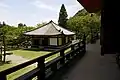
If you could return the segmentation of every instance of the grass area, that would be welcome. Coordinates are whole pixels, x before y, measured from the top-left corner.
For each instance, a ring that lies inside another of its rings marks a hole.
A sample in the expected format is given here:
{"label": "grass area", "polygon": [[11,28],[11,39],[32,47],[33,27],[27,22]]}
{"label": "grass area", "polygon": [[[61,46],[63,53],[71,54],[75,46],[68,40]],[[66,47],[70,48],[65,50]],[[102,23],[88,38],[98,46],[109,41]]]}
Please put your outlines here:
{"label": "grass area", "polygon": [[[45,59],[47,62],[54,59],[59,56],[60,56],[60,52],[58,53],[53,55]],[[71,50],[71,48],[67,48],[69,49],[65,50],[64,54],[65,52],[65,54]]]}
{"label": "grass area", "polygon": [[[35,58],[38,57],[45,55],[50,53],[51,52],[41,51],[36,51],[22,50],[14,50],[10,52],[13,52],[14,55],[21,56],[26,59],[30,60]],[[0,64],[0,71],[2,71],[12,67],[18,64],[10,63],[12,64]],[[49,57],[49,59],[50,59],[50,58]]]}
{"label": "grass area", "polygon": [[[37,66],[31,65],[33,66],[29,66],[19,70],[13,73],[8,75],[7,78],[7,80],[13,80],[21,75],[22,75],[28,72],[36,67]],[[9,64],[1,64],[0,67],[0,71],[2,71],[17,65],[18,64],[14,64],[13,63]]]}
{"label": "grass area", "polygon": [[[21,56],[24,58],[28,59],[29,60],[34,59],[34,58],[42,56],[50,53],[51,52],[43,51],[38,51],[24,50],[14,50],[10,52],[13,52],[14,55]],[[35,68],[35,66],[29,66],[27,67],[26,67],[9,75],[7,77],[8,80],[13,80],[23,74]],[[1,66],[0,67],[0,71],[4,70],[16,65],[17,64],[5,64]],[[61,53],[57,53],[57,54],[51,56],[45,59],[46,61],[47,62],[54,59],[55,58],[61,55],[59,54]],[[65,53],[66,53],[72,49],[70,48],[66,50],[65,49]]]}
{"label": "grass area", "polygon": [[0,67],[0,71],[2,71],[7,69],[12,67],[14,67],[12,66],[16,64],[1,64]]}
{"label": "grass area", "polygon": [[70,49],[72,48],[68,48],[67,51],[66,49],[64,53],[66,53],[72,50]]}
{"label": "grass area", "polygon": [[[14,55],[21,56],[26,59],[30,60],[36,58],[50,53],[51,52],[43,51],[37,51],[23,50],[14,50],[9,52],[13,52]],[[30,66],[26,67],[15,72],[7,76],[7,79],[9,80],[13,80],[23,74],[30,71],[31,70],[35,68],[35,66]],[[12,63],[10,64],[6,64],[0,65],[0,71],[2,71],[17,65],[17,64]]]}
{"label": "grass area", "polygon": [[42,56],[47,54],[51,52],[43,51],[36,51],[24,50],[12,50],[14,51],[10,51],[13,52],[14,55],[21,56],[24,58],[29,59],[34,59],[34,58]]}
{"label": "grass area", "polygon": [[[43,51],[36,51],[22,50],[14,50],[12,51],[14,55],[22,56],[23,58],[30,59],[34,59],[34,58],[42,56],[50,53],[51,52]],[[47,58],[46,57],[46,61],[49,61],[59,56],[60,53],[58,53],[56,54],[51,56]],[[67,48],[69,49],[65,50],[65,53],[69,52],[71,49],[72,48]]]}
{"label": "grass area", "polygon": [[45,59],[46,62],[48,62],[54,59],[59,56],[60,56],[60,52],[58,53],[53,55]]}
{"label": "grass area", "polygon": [[7,80],[13,80],[21,75],[22,75],[28,72],[36,67],[37,66],[35,66],[31,65],[33,66],[29,66],[19,70],[13,73],[8,75],[7,78]]}

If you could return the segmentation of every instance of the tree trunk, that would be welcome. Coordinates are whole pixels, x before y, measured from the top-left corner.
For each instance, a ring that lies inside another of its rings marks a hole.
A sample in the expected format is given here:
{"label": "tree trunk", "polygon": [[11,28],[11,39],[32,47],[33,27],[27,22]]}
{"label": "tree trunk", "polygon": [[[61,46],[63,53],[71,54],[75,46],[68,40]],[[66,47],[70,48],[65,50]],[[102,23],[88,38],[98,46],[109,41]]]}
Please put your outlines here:
{"label": "tree trunk", "polygon": [[3,62],[7,61],[6,60],[6,48],[5,39],[5,35],[3,35],[3,41],[4,51],[3,58]]}
{"label": "tree trunk", "polygon": [[2,46],[0,49],[0,62],[2,62]]}

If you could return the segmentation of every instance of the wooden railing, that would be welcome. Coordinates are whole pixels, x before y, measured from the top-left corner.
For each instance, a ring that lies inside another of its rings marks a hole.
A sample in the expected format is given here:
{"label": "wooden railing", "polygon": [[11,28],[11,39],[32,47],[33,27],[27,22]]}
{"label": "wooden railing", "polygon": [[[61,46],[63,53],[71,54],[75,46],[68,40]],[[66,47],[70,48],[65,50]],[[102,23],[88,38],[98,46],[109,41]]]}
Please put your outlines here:
{"label": "wooden railing", "polygon": [[[15,79],[16,80],[30,80],[34,78],[35,77],[37,77],[37,80],[44,80],[50,76],[58,70],[64,67],[72,61],[70,60],[74,60],[76,56],[81,56],[82,53],[83,55],[86,51],[85,37],[83,40],[76,43],[71,44],[58,50],[51,53],[37,58],[24,63],[8,69],[1,72],[0,73],[0,80],[7,80],[7,75],[8,75],[21,69],[31,65],[35,63],[37,63],[37,68],[36,68],[32,70],[27,73],[26,73]],[[61,55],[52,60],[46,63],[45,62],[45,58],[47,58],[55,54],[59,54],[58,53]],[[72,49],[66,53],[65,54],[65,50],[69,49],[70,48]],[[50,71],[46,73],[46,69],[47,70],[50,69]]]}
{"label": "wooden railing", "polygon": [[98,33],[95,33],[93,37],[92,35],[91,42],[91,43],[95,43],[97,39],[98,41],[99,37]]}

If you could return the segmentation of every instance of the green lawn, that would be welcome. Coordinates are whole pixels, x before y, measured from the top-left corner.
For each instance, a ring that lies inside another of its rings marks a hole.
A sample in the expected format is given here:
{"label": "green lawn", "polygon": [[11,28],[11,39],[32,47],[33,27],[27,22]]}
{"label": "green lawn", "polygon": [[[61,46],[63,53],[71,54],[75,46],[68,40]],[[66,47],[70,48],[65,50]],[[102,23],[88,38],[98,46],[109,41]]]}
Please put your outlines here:
{"label": "green lawn", "polygon": [[[26,67],[15,72],[11,74],[10,73],[7,77],[7,80],[13,80],[21,75],[26,74],[24,73],[28,72],[36,67],[37,66],[30,66]],[[2,71],[12,67],[18,64],[14,64],[12,63],[10,64],[4,64],[0,66],[0,71]]]}
{"label": "green lawn", "polygon": [[30,66],[26,67],[17,71],[13,73],[8,75],[7,78],[7,80],[13,80],[21,75],[22,75],[26,73],[35,68],[37,67],[35,66]]}
{"label": "green lawn", "polygon": [[2,71],[12,67],[12,66],[16,64],[1,64],[0,67],[0,71]]}
{"label": "green lawn", "polygon": [[[36,51],[22,50],[12,50],[14,51],[10,51],[13,52],[13,55],[21,56],[26,59],[30,60],[36,58],[47,54],[51,52],[41,51]],[[17,64],[12,64],[14,63],[10,64],[6,64],[0,65],[0,71],[2,71],[11,67],[15,66]]]}
{"label": "green lawn", "polygon": [[[23,50],[14,50],[10,52],[13,52],[14,55],[22,56],[24,58],[29,60],[42,56],[50,53],[51,52],[43,51],[37,51]],[[27,67],[26,67],[22,69],[7,76],[8,80],[13,80],[23,74],[33,69],[34,68],[36,67],[34,66],[29,66]],[[4,70],[11,67],[17,65],[15,64],[5,64],[1,66],[0,67],[0,71]],[[46,61],[47,62],[59,56],[61,54],[59,53],[56,54],[51,56],[45,59]],[[71,48],[70,48],[66,50],[65,49],[65,53],[71,50]]]}
{"label": "green lawn", "polygon": [[51,52],[43,51],[36,51],[24,50],[12,50],[14,51],[10,51],[13,52],[14,55],[22,56],[23,58],[30,59],[34,59],[34,58],[42,56],[47,54]]}
{"label": "green lawn", "polygon": [[66,49],[64,53],[66,53],[70,51],[71,49],[72,48],[68,48],[67,51]]}
{"label": "green lawn", "polygon": [[[13,52],[13,55],[21,56],[26,59],[30,60],[36,58],[50,53],[51,52],[41,51],[37,51],[23,50],[14,50],[9,52]],[[29,66],[27,67],[26,67],[22,69],[20,69],[20,70],[13,73],[7,76],[7,79],[9,80],[13,80],[23,74],[35,68],[37,66]],[[18,65],[16,64],[10,63],[12,64],[5,64],[0,66],[0,71],[2,71],[14,66]],[[47,58],[47,60],[48,60],[48,59]]]}
{"label": "green lawn", "polygon": [[58,54],[55,54],[45,59],[46,62],[50,61],[58,57],[59,55],[60,57],[60,53],[56,53]]}

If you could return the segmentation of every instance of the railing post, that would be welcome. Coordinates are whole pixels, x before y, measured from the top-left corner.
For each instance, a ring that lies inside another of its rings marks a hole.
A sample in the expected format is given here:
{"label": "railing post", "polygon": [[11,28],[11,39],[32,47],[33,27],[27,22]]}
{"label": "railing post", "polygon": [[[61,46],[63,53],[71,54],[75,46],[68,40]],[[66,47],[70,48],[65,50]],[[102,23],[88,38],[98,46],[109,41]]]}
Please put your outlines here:
{"label": "railing post", "polygon": [[73,52],[71,54],[72,60],[74,56],[74,49],[75,51],[74,46],[75,45],[71,45],[71,49]]}
{"label": "railing post", "polygon": [[80,49],[81,45],[80,47],[80,42],[78,43],[79,51],[78,53],[80,54]]}
{"label": "railing post", "polygon": [[84,33],[83,41],[84,49],[84,54],[86,51],[86,37]]}
{"label": "railing post", "polygon": [[7,80],[6,75],[2,74],[4,75],[0,75],[0,80]]}
{"label": "railing post", "polygon": [[45,63],[45,58],[40,58],[38,61],[38,68],[40,68],[40,72],[39,70],[38,75],[37,78],[38,76],[38,80],[45,80],[45,65],[44,61]]}
{"label": "railing post", "polygon": [[53,63],[51,68],[53,72],[56,72],[57,70],[57,62],[54,63],[54,65]]}
{"label": "railing post", "polygon": [[99,37],[98,33],[97,32],[97,36],[96,34],[97,38],[98,41]]}
{"label": "railing post", "polygon": [[64,50],[62,50],[61,52],[60,50],[60,55],[62,58],[60,62],[61,65],[64,65],[65,63],[65,57]]}
{"label": "railing post", "polygon": [[74,45],[72,45],[71,48],[71,50],[74,50]]}

